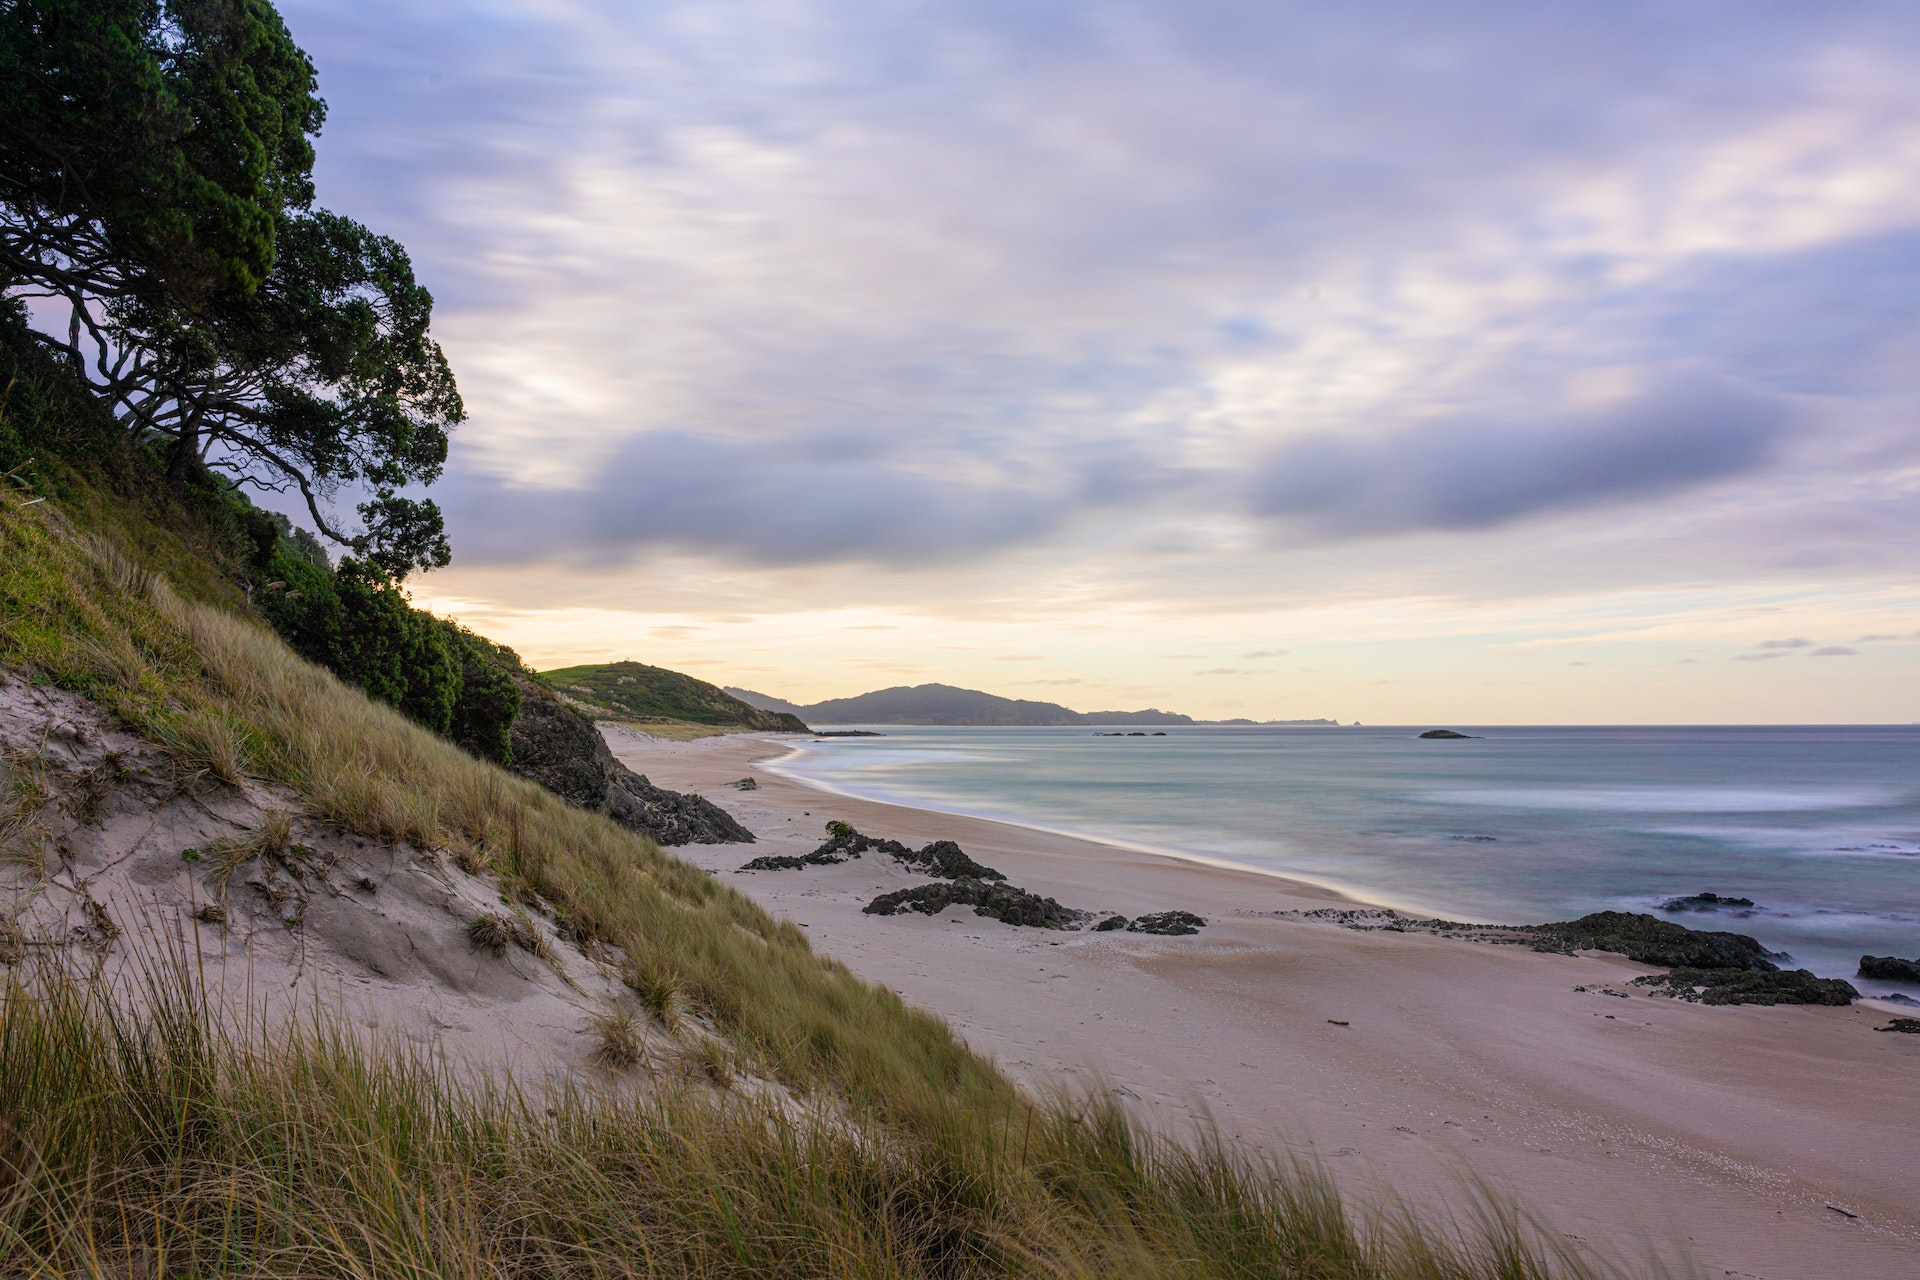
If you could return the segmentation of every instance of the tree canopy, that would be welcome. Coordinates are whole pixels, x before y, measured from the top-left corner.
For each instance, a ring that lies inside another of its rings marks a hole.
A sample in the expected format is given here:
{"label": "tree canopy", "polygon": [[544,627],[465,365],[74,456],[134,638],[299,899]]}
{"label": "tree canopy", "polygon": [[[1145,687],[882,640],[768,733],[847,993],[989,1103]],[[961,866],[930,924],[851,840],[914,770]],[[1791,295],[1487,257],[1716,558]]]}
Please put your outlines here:
{"label": "tree canopy", "polygon": [[[428,334],[433,299],[415,279],[405,248],[345,217],[312,208],[312,142],[324,117],[313,68],[268,0],[0,0],[0,284],[9,294],[66,305],[65,333],[46,336],[104,400],[133,439],[167,448],[173,481],[200,467],[257,489],[299,492],[318,531],[392,576],[448,562],[438,506],[402,491],[437,480],[446,457],[448,432],[465,414],[444,355]],[[358,506],[362,529],[345,529],[329,512],[334,497],[348,489],[372,494]]]}

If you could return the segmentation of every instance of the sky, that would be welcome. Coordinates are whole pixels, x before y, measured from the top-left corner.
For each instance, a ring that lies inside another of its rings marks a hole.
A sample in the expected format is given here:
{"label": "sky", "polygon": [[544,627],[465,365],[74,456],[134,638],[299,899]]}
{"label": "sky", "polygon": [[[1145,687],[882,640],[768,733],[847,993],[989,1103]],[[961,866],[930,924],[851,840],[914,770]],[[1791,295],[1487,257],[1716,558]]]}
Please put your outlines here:
{"label": "sky", "polygon": [[1097,710],[1154,706],[1200,716],[1422,723],[1920,722],[1920,7],[1907,3],[1377,3],[821,0],[281,0],[330,106],[316,169],[321,202],[404,242],[437,301],[435,320],[470,410],[441,483],[455,563],[411,583],[416,601],[514,646],[536,667],[631,658],[804,702],[932,680]]}

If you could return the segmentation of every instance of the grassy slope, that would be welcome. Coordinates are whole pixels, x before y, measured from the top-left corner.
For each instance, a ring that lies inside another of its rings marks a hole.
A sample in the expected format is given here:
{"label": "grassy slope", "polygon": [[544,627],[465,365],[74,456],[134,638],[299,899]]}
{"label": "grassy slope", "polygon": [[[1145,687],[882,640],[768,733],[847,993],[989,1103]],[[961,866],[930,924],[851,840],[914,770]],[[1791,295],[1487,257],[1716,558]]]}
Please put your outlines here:
{"label": "grassy slope", "polygon": [[10,1274],[929,1276],[1524,1276],[1574,1273],[1541,1260],[1528,1233],[1501,1219],[1464,1247],[1435,1246],[1412,1225],[1356,1231],[1325,1179],[1212,1147],[1180,1148],[1143,1140],[1107,1105],[1034,1107],[937,1020],[810,951],[803,935],[648,842],[465,753],[307,663],[235,608],[238,589],[188,536],[71,476],[59,500],[27,505],[24,491],[0,495],[0,662],[83,692],[168,749],[185,769],[231,780],[248,773],[288,784],[314,813],[372,838],[441,849],[498,875],[506,892],[553,903],[579,934],[621,947],[629,985],[656,1017],[695,1010],[728,1037],[740,1063],[821,1104],[808,1121],[662,1086],[646,1103],[578,1091],[521,1093],[509,1083],[456,1084],[430,1063],[369,1051],[320,1027],[267,1046],[227,1036],[182,972],[156,975],[143,1013],[131,1014],[71,979],[13,971],[0,998],[0,1271]]}
{"label": "grassy slope", "polygon": [[539,677],[548,687],[632,718],[658,717],[701,724],[742,726],[751,729],[805,732],[808,726],[792,715],[761,711],[725,693],[717,687],[684,674],[631,661],[585,665],[543,672]]}

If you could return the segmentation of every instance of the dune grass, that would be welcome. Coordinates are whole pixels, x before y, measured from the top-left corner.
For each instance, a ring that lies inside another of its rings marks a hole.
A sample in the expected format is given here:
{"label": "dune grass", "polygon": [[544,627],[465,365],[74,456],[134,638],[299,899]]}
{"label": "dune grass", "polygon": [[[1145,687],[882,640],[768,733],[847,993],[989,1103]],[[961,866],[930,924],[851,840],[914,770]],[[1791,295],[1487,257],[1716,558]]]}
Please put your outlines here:
{"label": "dune grass", "polygon": [[[284,784],[313,815],[375,839],[441,851],[493,875],[521,906],[553,911],[568,935],[617,956],[642,1018],[703,1021],[699,1086],[663,1074],[649,1091],[608,1091],[574,1082],[527,1088],[357,1040],[322,1020],[270,1036],[229,1024],[202,999],[184,963],[147,973],[140,993],[110,992],[50,969],[22,978],[17,957],[0,1000],[0,1275],[1083,1277],[1526,1278],[1591,1274],[1512,1213],[1487,1209],[1463,1229],[1352,1210],[1317,1169],[1263,1160],[1203,1134],[1183,1144],[1143,1134],[1107,1099],[1033,1103],[933,1017],[811,952],[803,934],[645,840],[471,756],[301,660],[260,625],[206,601],[185,599],[119,545],[88,538],[44,506],[0,509],[0,662],[85,693],[170,751],[183,778],[208,786],[252,776]],[[641,1065],[635,1026],[612,1014],[597,1030],[609,1073]],[[787,1098],[726,1086],[743,1071],[787,1085]]]}
{"label": "dune grass", "polygon": [[1261,1277],[1265,1280],[1507,1280],[1592,1274],[1513,1215],[1486,1210],[1464,1232],[1423,1230],[1410,1215],[1357,1218],[1319,1170],[1257,1159],[1215,1140],[1181,1145],[1141,1135],[1108,1104],[1077,1103],[944,1112],[945,1123],[924,1132],[854,1128],[827,1107],[803,1116],[743,1097],[665,1083],[644,1093],[457,1076],[429,1055],[373,1052],[320,1018],[264,1041],[224,1022],[201,998],[185,963],[162,964],[135,1001],[46,969],[0,993],[0,1272],[10,1275],[233,1275],[343,1277]]}

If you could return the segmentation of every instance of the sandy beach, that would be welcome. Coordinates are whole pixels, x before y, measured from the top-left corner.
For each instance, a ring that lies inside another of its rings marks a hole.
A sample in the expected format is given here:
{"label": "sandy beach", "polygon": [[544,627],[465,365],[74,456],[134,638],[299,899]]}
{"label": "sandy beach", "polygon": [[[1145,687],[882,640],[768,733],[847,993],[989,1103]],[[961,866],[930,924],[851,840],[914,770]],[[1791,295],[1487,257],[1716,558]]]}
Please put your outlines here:
{"label": "sandy beach", "polygon": [[[1465,1211],[1473,1178],[1536,1209],[1555,1229],[1632,1262],[1647,1250],[1693,1261],[1705,1275],[1775,1279],[1920,1276],[1920,1037],[1876,1032],[1898,1007],[1707,1007],[1648,996],[1626,984],[1650,968],[1607,955],[1566,957],[1420,934],[1362,932],[1281,915],[1346,902],[1315,886],[976,819],[841,797],[783,778],[768,767],[790,749],[776,738],[739,735],[674,743],[607,725],[615,755],[662,786],[704,794],[732,812],[760,842],[675,849],[775,912],[806,927],[817,948],[938,1015],[1030,1089],[1109,1089],[1134,1113],[1176,1134],[1206,1121],[1268,1152],[1317,1157],[1349,1186],[1385,1185],[1420,1203],[1438,1195]],[[814,849],[829,818],[912,845],[949,838],[1020,886],[1075,907],[1135,915],[1178,907],[1210,921],[1197,937],[1020,929],[952,907],[939,916],[862,914],[875,894],[927,881],[880,856],[793,871],[738,873],[750,857]]]}

